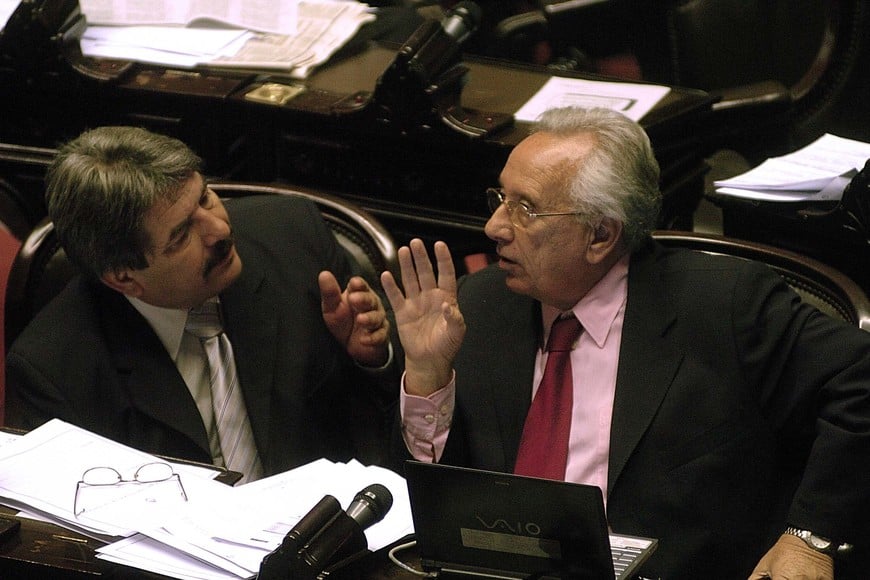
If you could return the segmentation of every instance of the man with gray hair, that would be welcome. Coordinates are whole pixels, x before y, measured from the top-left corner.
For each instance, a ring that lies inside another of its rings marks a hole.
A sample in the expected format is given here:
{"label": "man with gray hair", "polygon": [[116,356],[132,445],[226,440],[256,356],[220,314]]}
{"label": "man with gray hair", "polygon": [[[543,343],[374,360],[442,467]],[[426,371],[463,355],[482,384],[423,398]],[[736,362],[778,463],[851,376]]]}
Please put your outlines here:
{"label": "man with gray hair", "polygon": [[13,344],[7,357],[8,424],[29,429],[55,417],[148,452],[221,465],[243,473],[246,481],[283,471],[318,458],[372,460],[359,454],[364,448],[377,454],[377,435],[387,435],[379,418],[394,397],[396,375],[390,380],[390,326],[382,302],[332,235],[313,202],[294,196],[251,196],[222,201],[200,173],[200,159],[181,141],[134,127],[103,127],[88,131],[61,148],[47,174],[47,209],[66,254],[82,271],[55,300],[42,309]]}
{"label": "man with gray hair", "polygon": [[[870,335],[805,305],[779,276],[760,263],[659,246],[650,236],[660,208],[659,169],[647,136],[639,125],[612,110],[564,108],[545,112],[533,133],[515,147],[500,174],[501,187],[487,191],[492,214],[484,230],[496,244],[497,263],[457,281],[447,245],[435,242],[436,272],[420,239],[399,250],[402,289],[388,272],[381,279],[394,313],[407,364],[400,394],[400,425],[394,442],[396,459],[413,459],[597,485],[604,495],[609,525],[618,533],[659,538],[659,546],[640,574],[661,579],[811,578],[833,580],[834,558],[854,545],[853,556],[870,548],[870,475]],[[838,579],[850,567],[837,561]]]}

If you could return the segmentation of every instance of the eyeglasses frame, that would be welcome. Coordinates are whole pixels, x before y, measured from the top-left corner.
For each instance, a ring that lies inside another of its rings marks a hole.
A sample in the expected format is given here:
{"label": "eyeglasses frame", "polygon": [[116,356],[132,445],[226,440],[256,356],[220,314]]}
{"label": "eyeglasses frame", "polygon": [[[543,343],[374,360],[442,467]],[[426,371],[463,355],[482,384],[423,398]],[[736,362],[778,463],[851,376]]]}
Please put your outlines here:
{"label": "eyeglasses frame", "polygon": [[[105,487],[121,485],[127,483],[141,484],[160,483],[175,479],[181,491],[184,502],[188,501],[188,496],[181,480],[180,476],[168,463],[162,462],[149,462],[139,466],[134,473],[132,479],[124,479],[120,472],[113,467],[107,466],[96,466],[89,468],[82,473],[81,479],[77,482],[73,508],[73,514],[77,519],[85,510],[78,512],[77,506],[79,494],[82,487]],[[144,468],[156,465],[164,465],[169,468],[169,475],[158,479],[142,480],[138,478],[140,473]],[[102,483],[91,483],[85,481],[86,475],[90,472],[99,469],[108,470],[114,473],[117,477],[117,481]]]}
{"label": "eyeglasses frame", "polygon": [[[557,212],[536,212],[531,210],[525,202],[508,200],[504,193],[503,188],[490,187],[486,189],[487,200],[487,204],[491,212],[494,214],[500,206],[504,205],[507,211],[511,222],[514,226],[521,227],[528,227],[536,218],[542,217],[578,215],[582,215],[586,212],[579,211]],[[518,219],[514,217],[518,208],[522,208],[521,212],[528,217],[528,221],[523,223]],[[493,207],[493,201],[498,201],[498,204]]]}

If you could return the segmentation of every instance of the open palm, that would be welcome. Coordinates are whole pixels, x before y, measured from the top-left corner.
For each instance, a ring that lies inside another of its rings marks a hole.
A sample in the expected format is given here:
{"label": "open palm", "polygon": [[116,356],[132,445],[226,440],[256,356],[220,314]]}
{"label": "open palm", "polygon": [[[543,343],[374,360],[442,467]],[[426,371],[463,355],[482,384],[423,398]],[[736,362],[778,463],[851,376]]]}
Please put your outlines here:
{"label": "open palm", "polygon": [[421,378],[426,384],[426,391],[443,385],[444,383],[430,385],[429,382],[439,383],[452,373],[452,362],[464,338],[465,326],[463,317],[458,307],[456,295],[456,275],[449,249],[443,242],[436,242],[434,249],[438,271],[437,278],[423,242],[414,238],[407,247],[401,247],[398,254],[402,285],[401,290],[392,275],[387,272],[382,275],[382,285],[394,312],[398,332],[406,357],[406,374]]}

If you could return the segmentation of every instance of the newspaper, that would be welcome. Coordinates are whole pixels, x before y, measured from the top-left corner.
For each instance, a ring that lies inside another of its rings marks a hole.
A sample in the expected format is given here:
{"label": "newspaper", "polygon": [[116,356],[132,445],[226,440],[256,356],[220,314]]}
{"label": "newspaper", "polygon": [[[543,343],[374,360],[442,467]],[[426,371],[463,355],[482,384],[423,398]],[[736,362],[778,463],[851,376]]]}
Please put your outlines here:
{"label": "newspaper", "polygon": [[226,0],[219,2],[211,0],[80,0],[80,6],[89,23],[95,25],[130,26],[153,25],[175,25],[184,26],[211,21],[249,30],[286,34],[296,34],[298,0]]}
{"label": "newspaper", "polygon": [[[174,0],[82,0],[82,6],[89,25],[81,39],[81,49],[84,56],[130,60],[183,68],[202,66],[279,70],[297,78],[306,78],[313,68],[325,62],[355,35],[362,25],[376,19],[367,4],[353,1],[329,0],[312,0],[269,2],[258,0],[229,0],[223,3],[192,0],[176,4]],[[292,26],[279,22],[292,11],[294,15]],[[240,28],[214,27],[215,22],[227,22]],[[265,3],[274,7],[269,11],[253,10]],[[144,23],[158,21],[173,26],[151,26]],[[153,7],[154,16],[146,18],[146,5]],[[204,7],[224,7],[207,12]],[[282,8],[293,3],[295,10]],[[273,15],[266,22],[266,11]],[[247,5],[254,7],[246,12]]]}

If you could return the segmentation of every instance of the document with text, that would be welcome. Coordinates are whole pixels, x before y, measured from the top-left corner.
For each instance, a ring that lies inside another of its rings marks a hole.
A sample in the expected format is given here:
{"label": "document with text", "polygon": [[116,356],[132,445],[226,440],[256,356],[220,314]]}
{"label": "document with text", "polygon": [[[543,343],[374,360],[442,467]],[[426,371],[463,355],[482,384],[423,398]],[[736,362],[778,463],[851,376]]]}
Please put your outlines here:
{"label": "document with text", "polygon": [[286,534],[328,493],[347,510],[357,493],[375,483],[386,486],[394,501],[383,519],[364,530],[369,550],[379,550],[414,531],[406,482],[399,474],[380,467],[365,466],[355,461],[339,463],[323,459],[235,488],[214,480],[217,469],[169,461],[126,446],[70,424],[55,419],[26,434],[0,437],[0,503],[25,512],[22,517],[35,517],[102,541],[108,544],[98,550],[97,558],[184,580],[247,578],[256,576],[263,558],[281,544]]}
{"label": "document with text", "polygon": [[[348,0],[303,0],[293,3],[294,10],[287,10],[284,18],[292,18],[292,23],[261,22],[256,18],[211,18],[211,22],[227,22],[231,26],[208,26],[201,16],[188,20],[191,10],[176,8],[167,11],[167,18],[128,18],[93,18],[88,11],[92,8],[83,6],[89,25],[80,40],[82,54],[90,57],[128,60],[182,68],[206,67],[278,70],[300,79],[306,78],[314,68],[324,63],[353,37],[363,25],[374,20],[375,16],[366,4]],[[143,0],[143,4],[154,3],[164,5],[162,0]],[[113,4],[108,0],[89,0],[98,4]],[[200,2],[187,2],[186,7],[199,6]]]}
{"label": "document with text", "polygon": [[79,5],[89,24],[96,25],[128,26],[135,25],[174,25],[185,26],[213,22],[256,31],[290,34],[296,33],[298,0],[226,0],[219,2],[196,0],[80,0]]}
{"label": "document with text", "polygon": [[520,121],[534,122],[541,113],[547,109],[566,106],[599,107],[615,110],[637,122],[670,92],[670,88],[665,86],[637,83],[598,81],[561,77],[551,77],[540,90],[515,113],[515,118]]}
{"label": "document with text", "polygon": [[845,188],[870,157],[870,144],[829,134],[825,134],[806,146],[787,155],[767,159],[755,168],[729,179],[715,181],[716,193],[764,201],[835,201],[841,199]]}

